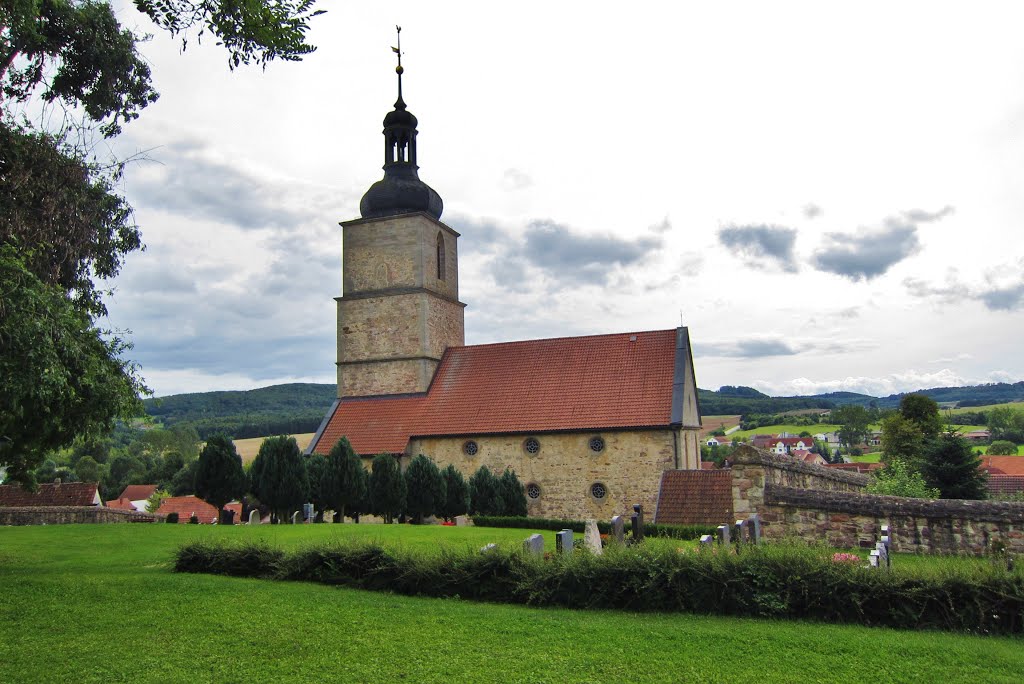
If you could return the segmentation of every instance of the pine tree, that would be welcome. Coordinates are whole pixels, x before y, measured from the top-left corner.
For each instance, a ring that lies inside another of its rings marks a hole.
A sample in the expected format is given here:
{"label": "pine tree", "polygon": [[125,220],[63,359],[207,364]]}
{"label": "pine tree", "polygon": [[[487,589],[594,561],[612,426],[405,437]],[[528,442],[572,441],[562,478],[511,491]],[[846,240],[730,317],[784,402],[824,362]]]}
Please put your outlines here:
{"label": "pine tree", "polygon": [[975,455],[969,444],[954,432],[946,432],[925,447],[921,471],[929,487],[938,488],[943,499],[984,499],[987,495],[986,480],[988,475],[980,469],[981,459]]}
{"label": "pine tree", "polygon": [[449,464],[441,473],[445,486],[445,495],[443,503],[437,512],[445,521],[449,521],[455,517],[466,513],[469,505],[469,490],[463,475],[453,464]]}
{"label": "pine tree", "polygon": [[195,491],[197,496],[218,509],[218,520],[222,520],[224,504],[244,494],[246,481],[241,459],[232,441],[227,436],[217,435],[208,439],[199,457],[195,475]]}
{"label": "pine tree", "polygon": [[393,522],[394,516],[402,512],[405,506],[406,490],[406,484],[397,459],[389,454],[380,454],[373,459],[369,481],[369,491],[370,513],[384,517],[385,523],[389,524]]}
{"label": "pine tree", "polygon": [[309,501],[313,503],[318,516],[322,516],[323,511],[327,509],[329,505],[326,495],[333,485],[333,478],[327,458],[321,454],[315,454],[306,460],[306,465],[309,481]]}

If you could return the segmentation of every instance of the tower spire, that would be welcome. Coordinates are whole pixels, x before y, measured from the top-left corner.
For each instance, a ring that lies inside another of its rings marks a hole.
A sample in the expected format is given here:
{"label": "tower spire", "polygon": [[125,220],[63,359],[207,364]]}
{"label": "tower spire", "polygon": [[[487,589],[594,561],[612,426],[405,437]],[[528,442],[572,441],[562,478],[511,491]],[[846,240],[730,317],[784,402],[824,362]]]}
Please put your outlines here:
{"label": "tower spire", "polygon": [[404,73],[404,69],[401,63],[401,44],[400,40],[401,26],[396,25],[397,41],[397,47],[392,45],[392,51],[396,54],[398,63],[397,62],[396,73],[398,76],[398,98],[395,104],[395,109],[405,109],[406,107],[402,95],[402,74]]}

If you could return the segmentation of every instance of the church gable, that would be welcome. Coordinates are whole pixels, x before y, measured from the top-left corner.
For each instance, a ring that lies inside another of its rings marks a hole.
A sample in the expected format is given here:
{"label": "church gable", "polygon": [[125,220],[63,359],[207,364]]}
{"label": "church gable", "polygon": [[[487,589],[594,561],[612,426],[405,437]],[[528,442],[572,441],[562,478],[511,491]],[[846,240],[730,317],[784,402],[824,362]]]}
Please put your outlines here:
{"label": "church gable", "polygon": [[670,330],[539,340],[448,348],[426,393],[404,396],[340,399],[309,451],[325,454],[342,435],[348,437],[358,454],[403,453],[410,438],[451,435],[530,433],[623,428],[632,429],[699,426],[688,337],[684,328]]}

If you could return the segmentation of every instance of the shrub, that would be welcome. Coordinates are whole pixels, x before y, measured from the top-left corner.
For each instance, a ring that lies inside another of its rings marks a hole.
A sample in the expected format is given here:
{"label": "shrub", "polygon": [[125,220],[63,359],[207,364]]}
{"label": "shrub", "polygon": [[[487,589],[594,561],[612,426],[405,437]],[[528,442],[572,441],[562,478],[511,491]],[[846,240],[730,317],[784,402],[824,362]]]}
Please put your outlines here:
{"label": "shrub", "polygon": [[192,514],[189,519],[189,524],[199,525],[199,521],[198,517],[194,514]]}
{"label": "shrub", "polygon": [[172,512],[167,514],[165,522],[167,523],[176,524],[179,522],[179,514],[176,512]]}
{"label": "shrub", "polygon": [[947,566],[938,570],[873,570],[852,562],[836,562],[832,548],[785,542],[746,548],[739,554],[720,549],[677,550],[668,545],[608,548],[601,557],[590,553],[558,554],[545,561],[514,548],[498,548],[484,553],[471,549],[444,548],[430,553],[385,548],[376,543],[353,541],[287,553],[260,546],[190,544],[178,549],[175,570],[319,582],[414,595],[467,598],[542,606],[681,612],[759,617],[781,617],[910,629],[933,628],[984,633],[1021,633],[1024,629],[1024,572],[1008,572],[1002,564]]}
{"label": "shrub", "polygon": [[[515,516],[488,516],[478,515],[473,517],[474,526],[485,527],[534,529],[559,531],[563,529],[570,529],[581,534],[585,528],[585,521],[558,519],[551,519]],[[686,540],[694,540],[705,534],[715,534],[717,527],[708,525],[674,525],[647,523],[643,526],[645,536],[672,538]],[[611,534],[611,523],[606,521],[598,521],[599,531],[603,534]],[[626,526],[627,533],[631,526],[627,519]]]}

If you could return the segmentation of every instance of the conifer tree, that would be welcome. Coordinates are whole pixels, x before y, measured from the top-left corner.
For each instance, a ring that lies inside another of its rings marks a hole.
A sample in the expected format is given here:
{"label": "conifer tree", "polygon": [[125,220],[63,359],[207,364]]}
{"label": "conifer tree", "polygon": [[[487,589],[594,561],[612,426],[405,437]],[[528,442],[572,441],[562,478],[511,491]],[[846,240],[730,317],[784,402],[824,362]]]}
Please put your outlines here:
{"label": "conifer tree", "polygon": [[195,491],[197,496],[218,509],[218,520],[222,520],[224,504],[244,494],[246,482],[241,459],[232,440],[222,435],[217,435],[208,439],[198,459],[195,476]]}
{"label": "conifer tree", "polygon": [[289,512],[297,510],[306,502],[309,492],[308,472],[302,456],[294,437],[281,436],[264,439],[250,473],[253,486],[253,492],[259,500],[273,511],[278,522],[286,519]]}
{"label": "conifer tree", "polygon": [[441,506],[435,513],[440,516],[446,521],[450,521],[455,517],[466,513],[469,506],[469,490],[466,482],[462,474],[453,464],[450,464],[440,472],[445,485],[445,496]]}
{"label": "conifer tree", "polygon": [[357,515],[364,511],[356,506],[366,498],[366,482],[367,476],[360,457],[356,455],[347,438],[341,437],[331,450],[327,458],[329,471],[328,486],[325,492],[325,507],[333,508],[340,522],[347,512]]}
{"label": "conifer tree", "polygon": [[412,516],[417,524],[422,524],[424,517],[433,514],[442,507],[445,497],[445,483],[437,466],[430,458],[421,454],[412,459],[404,475],[407,487],[407,494],[405,511]]}
{"label": "conifer tree", "polygon": [[500,479],[500,489],[505,507],[504,515],[515,516],[527,516],[527,502],[525,494],[525,489],[523,485],[516,475],[514,470],[506,469]]}
{"label": "conifer tree", "polygon": [[326,495],[333,484],[328,459],[321,454],[315,454],[306,460],[306,465],[309,481],[309,501],[313,503],[318,516],[322,516],[323,511],[330,507]]}
{"label": "conifer tree", "polygon": [[506,507],[502,494],[499,479],[488,469],[486,465],[482,465],[470,478],[469,482],[470,498],[470,515],[503,515]]}
{"label": "conifer tree", "polygon": [[921,472],[929,487],[937,488],[944,499],[984,499],[987,495],[986,480],[988,475],[980,469],[981,459],[975,455],[969,444],[957,434],[953,432],[948,432],[926,445]]}
{"label": "conifer tree", "polygon": [[394,516],[402,512],[405,506],[406,490],[406,484],[397,459],[389,454],[380,454],[373,459],[369,481],[369,500],[371,513],[384,517],[385,523],[389,524],[393,522]]}

